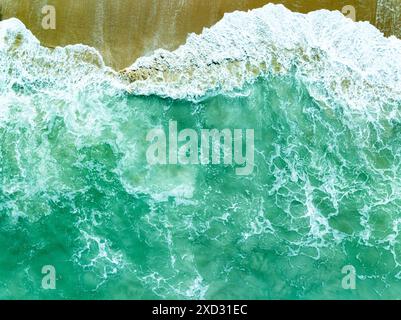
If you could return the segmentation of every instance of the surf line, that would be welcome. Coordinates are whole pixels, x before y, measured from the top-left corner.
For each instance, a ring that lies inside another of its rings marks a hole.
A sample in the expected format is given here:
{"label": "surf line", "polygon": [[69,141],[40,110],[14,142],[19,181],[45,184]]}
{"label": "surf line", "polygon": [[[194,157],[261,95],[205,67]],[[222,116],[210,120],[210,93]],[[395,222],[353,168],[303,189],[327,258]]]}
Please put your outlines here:
{"label": "surf line", "polygon": [[146,156],[148,164],[153,165],[210,165],[208,164],[219,165],[222,163],[225,165],[237,164],[235,171],[238,176],[246,176],[252,174],[254,167],[254,129],[245,129],[245,146],[243,145],[244,129],[201,129],[199,134],[195,129],[184,129],[178,132],[178,125],[176,121],[169,121],[169,129],[167,135],[163,128],[156,128],[149,131],[146,137],[147,142],[151,143],[146,152]]}

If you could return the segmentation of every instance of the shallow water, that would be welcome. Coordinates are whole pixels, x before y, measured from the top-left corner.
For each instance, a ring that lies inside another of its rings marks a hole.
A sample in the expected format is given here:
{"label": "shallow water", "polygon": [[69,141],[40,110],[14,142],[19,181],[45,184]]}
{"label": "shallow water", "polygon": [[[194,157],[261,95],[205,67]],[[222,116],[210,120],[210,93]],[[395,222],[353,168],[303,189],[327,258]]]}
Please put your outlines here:
{"label": "shallow water", "polygon": [[[130,71],[155,66],[170,68],[164,80],[157,76],[129,84],[105,65],[96,50],[81,45],[51,50],[41,47],[32,34],[16,19],[0,22],[0,245],[0,298],[112,298],[229,299],[400,298],[400,275],[401,137],[400,124],[401,90],[400,40],[383,38],[373,27],[348,21],[339,14],[323,13],[306,16],[294,15],[283,8],[270,6],[253,13],[232,15],[200,37],[192,37],[184,48],[162,59],[165,51],[136,63]],[[147,132],[158,127],[167,128],[170,120],[178,121],[179,128],[255,129],[255,169],[250,176],[237,176],[233,167],[223,165],[151,166],[146,162]],[[43,290],[41,268],[46,265],[53,265],[57,272],[57,289]],[[356,290],[344,290],[342,268],[348,264],[357,270]],[[276,21],[288,21],[286,28],[270,32]],[[220,52],[235,57],[236,65],[228,64]],[[250,32],[239,32],[245,22]],[[285,37],[290,28],[295,38]],[[349,33],[342,29],[348,23]]]}

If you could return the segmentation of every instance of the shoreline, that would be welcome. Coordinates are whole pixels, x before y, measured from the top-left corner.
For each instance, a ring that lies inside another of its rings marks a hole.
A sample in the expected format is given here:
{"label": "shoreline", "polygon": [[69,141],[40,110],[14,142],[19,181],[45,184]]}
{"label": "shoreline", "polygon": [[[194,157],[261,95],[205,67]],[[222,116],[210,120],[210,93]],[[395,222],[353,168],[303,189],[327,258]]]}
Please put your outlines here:
{"label": "shoreline", "polygon": [[346,5],[354,7],[357,21],[368,21],[377,27],[388,36],[401,28],[392,25],[401,11],[396,5],[397,0],[381,0],[377,6],[377,0],[344,0],[334,1],[330,0],[314,1],[298,0],[294,1],[284,0],[269,1],[263,0],[218,0],[208,1],[188,0],[184,2],[176,0],[168,2],[161,0],[121,0],[117,3],[109,0],[89,0],[84,3],[71,0],[54,0],[47,3],[56,7],[57,17],[57,26],[55,30],[44,30],[41,25],[43,15],[41,11],[44,1],[36,0],[26,2],[11,0],[4,0],[0,9],[0,18],[5,19],[15,17],[21,20],[41,42],[45,46],[49,48],[74,44],[84,44],[95,48],[100,51],[106,64],[116,70],[121,70],[130,66],[140,57],[149,55],[155,50],[160,48],[173,51],[186,42],[187,36],[191,33],[200,34],[205,27],[210,27],[220,20],[224,14],[238,10],[244,11],[261,7],[270,2],[283,4],[292,11],[304,13],[320,9],[339,10],[347,14]]}

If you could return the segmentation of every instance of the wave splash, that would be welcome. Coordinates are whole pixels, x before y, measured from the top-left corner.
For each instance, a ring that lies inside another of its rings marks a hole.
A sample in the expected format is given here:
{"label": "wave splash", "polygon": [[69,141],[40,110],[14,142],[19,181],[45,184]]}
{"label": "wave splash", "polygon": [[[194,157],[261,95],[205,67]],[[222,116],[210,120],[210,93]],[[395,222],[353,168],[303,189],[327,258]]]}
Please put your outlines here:
{"label": "wave splash", "polygon": [[395,37],[385,38],[381,32],[367,22],[356,23],[344,17],[341,13],[322,10],[306,14],[293,13],[281,5],[269,4],[262,8],[246,12],[237,12],[226,14],[222,20],[210,29],[205,29],[201,35],[190,34],[186,44],[174,51],[159,50],[149,57],[141,58],[123,72],[133,82],[130,86],[131,92],[139,94],[153,94],[181,99],[197,99],[209,94],[227,93],[243,88],[244,84],[254,81],[260,76],[291,74],[305,83],[315,98],[329,103],[338,101],[352,108],[362,108],[369,105],[380,106],[394,100],[398,101],[401,93],[401,67],[399,61],[401,54],[401,41]]}
{"label": "wave splash", "polygon": [[[50,262],[55,264],[59,273],[71,275],[67,284],[60,284],[56,294],[63,298],[236,298],[348,298],[350,293],[340,287],[343,265],[353,264],[367,289],[357,292],[358,298],[393,297],[401,288],[397,281],[401,273],[399,234],[401,200],[401,114],[401,43],[396,37],[385,38],[368,23],[354,23],[336,12],[320,11],[304,15],[291,12],[281,6],[269,5],[258,10],[228,14],[218,24],[199,35],[191,35],[186,44],[173,52],[160,50],[150,57],[143,57],[120,74],[106,67],[97,50],[81,45],[52,49],[41,47],[39,42],[16,18],[0,22],[0,241],[5,248],[24,248],[20,250],[5,250],[0,259],[0,297],[42,298],[44,291],[36,287],[36,271]],[[251,128],[255,130],[255,169],[251,176],[241,179],[228,167],[176,166],[149,166],[146,161],[146,133],[157,127],[167,127],[170,120],[185,128]],[[238,279],[244,279],[249,286],[246,291]]]}

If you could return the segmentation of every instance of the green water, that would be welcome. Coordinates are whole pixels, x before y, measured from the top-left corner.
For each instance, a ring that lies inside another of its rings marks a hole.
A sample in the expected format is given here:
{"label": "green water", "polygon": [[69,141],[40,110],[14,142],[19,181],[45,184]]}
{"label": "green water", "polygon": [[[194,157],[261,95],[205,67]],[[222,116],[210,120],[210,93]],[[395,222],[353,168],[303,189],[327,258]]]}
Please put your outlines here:
{"label": "green water", "polygon": [[[400,125],[383,119],[375,123],[354,116],[351,120],[340,105],[326,110],[312,99],[303,85],[290,77],[261,80],[245,89],[247,97],[217,96],[196,104],[153,97],[137,97],[124,94],[98,96],[100,103],[93,109],[93,92],[81,91],[78,98],[80,110],[73,122],[70,114],[54,111],[54,101],[47,106],[54,113],[51,118],[38,114],[31,123],[20,121],[18,104],[13,107],[14,117],[0,127],[1,181],[0,241],[2,248],[0,259],[0,298],[174,298],[204,298],[217,299],[240,298],[265,299],[338,298],[396,298],[401,287],[397,278],[399,245],[389,239],[398,240],[400,155],[401,138]],[[222,166],[147,166],[144,154],[147,145],[145,137],[149,129],[162,125],[167,128],[169,119],[177,121],[180,128],[253,128],[255,132],[255,170],[250,177],[235,176],[233,168]],[[159,192],[181,183],[194,190],[192,199],[178,201],[173,196],[164,201],[156,201],[146,192],[127,192],[127,186]],[[43,265],[53,265],[57,272],[57,289],[45,291],[41,286]],[[358,274],[356,290],[344,290],[341,285],[344,265],[354,265]],[[86,127],[91,120],[96,132],[89,132]],[[107,114],[108,120],[102,123],[100,113]]]}
{"label": "green water", "polygon": [[[344,99],[334,96],[339,90],[334,81],[330,92],[317,80],[307,79],[318,75],[311,59],[299,59],[287,73],[263,75],[230,94],[216,90],[196,101],[167,99],[157,96],[141,96],[128,93],[122,79],[103,65],[101,59],[93,49],[80,46],[49,50],[39,46],[31,34],[15,21],[11,21],[8,33],[0,29],[0,299],[336,299],[399,298],[401,290],[400,240],[401,208],[401,104],[394,84],[381,87],[384,99],[367,98],[360,93],[361,103],[346,104],[359,96],[349,91]],[[255,168],[250,176],[237,176],[233,165],[149,165],[145,156],[149,145],[145,136],[155,128],[168,129],[170,121],[176,121],[179,129],[253,129],[255,134]],[[345,93],[348,87],[358,90],[365,84],[367,95],[375,91],[353,71],[339,82]],[[345,289],[342,269],[350,265],[357,271],[354,290]],[[43,266],[53,266],[56,272],[55,289],[45,289]],[[319,55],[312,55],[333,76],[336,64],[323,55]],[[387,43],[387,53],[396,51],[396,40]],[[389,82],[399,79],[395,73],[388,76]]]}

